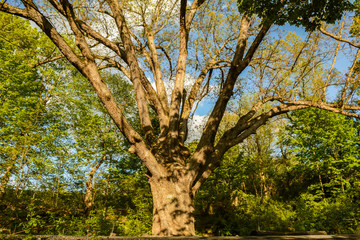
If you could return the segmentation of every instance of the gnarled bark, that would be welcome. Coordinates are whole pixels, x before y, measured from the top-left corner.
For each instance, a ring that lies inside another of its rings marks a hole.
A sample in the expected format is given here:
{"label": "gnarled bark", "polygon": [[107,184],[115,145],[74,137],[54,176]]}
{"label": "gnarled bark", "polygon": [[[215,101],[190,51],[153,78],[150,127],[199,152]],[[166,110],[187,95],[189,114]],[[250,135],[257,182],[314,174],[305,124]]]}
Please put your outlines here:
{"label": "gnarled bark", "polygon": [[195,235],[194,216],[194,206],[193,197],[190,178],[189,179],[188,171],[183,167],[177,167],[166,177],[153,177],[149,180],[153,197],[153,223],[152,234],[159,236],[190,236]]}

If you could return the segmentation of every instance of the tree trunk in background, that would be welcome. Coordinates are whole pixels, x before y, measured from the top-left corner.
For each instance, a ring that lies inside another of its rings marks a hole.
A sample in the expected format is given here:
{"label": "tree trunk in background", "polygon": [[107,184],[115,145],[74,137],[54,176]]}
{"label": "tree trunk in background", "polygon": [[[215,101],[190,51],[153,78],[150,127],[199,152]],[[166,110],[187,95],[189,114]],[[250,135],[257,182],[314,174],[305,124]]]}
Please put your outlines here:
{"label": "tree trunk in background", "polygon": [[94,186],[93,179],[96,172],[104,161],[105,161],[106,157],[107,156],[103,156],[101,160],[97,163],[95,167],[93,167],[89,174],[88,180],[86,183],[86,191],[84,200],[85,206],[85,214],[88,216],[93,209],[94,207]]}
{"label": "tree trunk in background", "polygon": [[93,174],[90,173],[89,176],[88,180],[86,183],[86,191],[84,200],[85,206],[84,212],[88,217],[90,213],[93,208],[94,203],[93,192],[94,188],[93,187]]}
{"label": "tree trunk in background", "polygon": [[15,165],[13,164],[12,164],[8,166],[4,174],[0,184],[0,198],[2,198],[3,194],[4,196],[6,185],[7,187],[8,182],[10,178],[11,172]]}

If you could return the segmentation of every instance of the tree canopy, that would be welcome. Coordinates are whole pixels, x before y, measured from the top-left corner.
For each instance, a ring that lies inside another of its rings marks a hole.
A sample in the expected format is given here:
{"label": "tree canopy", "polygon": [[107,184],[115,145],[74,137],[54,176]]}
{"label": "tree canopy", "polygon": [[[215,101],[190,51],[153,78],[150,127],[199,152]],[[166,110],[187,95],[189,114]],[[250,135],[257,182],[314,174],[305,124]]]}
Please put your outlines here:
{"label": "tree canopy", "polygon": [[343,11],[348,11],[354,8],[352,1],[346,0],[337,1],[333,0],[316,1],[310,0],[302,1],[304,0],[272,0],[268,1],[264,0],[260,1],[246,0],[238,0],[239,12],[246,12],[250,14],[255,14],[261,18],[264,22],[277,24],[278,25],[283,25],[287,23],[292,25],[305,27],[306,30],[312,31],[321,26],[325,22],[331,24],[333,24],[342,17]]}

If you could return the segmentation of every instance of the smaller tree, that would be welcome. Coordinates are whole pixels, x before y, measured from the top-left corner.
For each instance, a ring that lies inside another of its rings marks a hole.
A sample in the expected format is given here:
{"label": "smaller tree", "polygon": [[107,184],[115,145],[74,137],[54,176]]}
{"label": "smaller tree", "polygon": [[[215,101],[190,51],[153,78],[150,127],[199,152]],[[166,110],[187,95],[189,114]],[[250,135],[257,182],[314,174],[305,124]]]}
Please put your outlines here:
{"label": "smaller tree", "polygon": [[[0,197],[4,194],[5,188],[9,181],[12,173],[20,174],[27,165],[30,174],[34,167],[39,169],[32,171],[36,174],[46,163],[50,161],[49,157],[55,152],[55,139],[61,136],[59,126],[55,121],[57,112],[48,111],[49,103],[52,96],[53,82],[56,77],[54,71],[49,71],[45,68],[37,68],[33,67],[43,58],[46,58],[50,52],[54,52],[49,41],[35,29],[31,28],[29,23],[17,17],[4,13],[0,13],[0,99],[1,103],[0,114],[0,160],[1,168],[0,173],[2,176],[0,186]],[[21,182],[19,178],[18,185]]]}
{"label": "smaller tree", "polygon": [[[117,128],[114,127],[99,100],[93,92],[90,85],[82,76],[72,69],[69,73],[70,76],[66,87],[67,89],[66,93],[63,97],[63,102],[66,106],[67,112],[67,120],[69,125],[68,132],[72,140],[69,140],[69,153],[68,160],[74,165],[76,169],[82,169],[74,177],[85,183],[84,210],[87,216],[89,215],[91,210],[95,209],[95,185],[94,183],[96,175],[100,178],[99,170],[105,166],[114,165],[114,162],[119,161],[124,153],[124,147],[126,147],[125,140]],[[125,81],[118,75],[104,74],[104,77],[115,92],[119,92],[119,101],[127,102],[128,107],[124,112],[136,121],[137,117],[133,112],[135,101],[130,90],[130,84]],[[86,177],[80,172],[88,172]],[[102,171],[106,174],[110,169]]]}
{"label": "smaller tree", "polygon": [[344,116],[338,115],[318,109],[312,108],[291,113],[290,125],[287,128],[287,132],[283,139],[283,143],[290,147],[292,152],[299,163],[307,167],[307,171],[312,175],[314,181],[310,188],[314,194],[319,194],[322,198],[332,197],[336,197],[340,194],[345,194],[352,190],[354,186],[359,180],[360,161],[359,158],[360,154],[358,146],[360,140],[353,120]]}

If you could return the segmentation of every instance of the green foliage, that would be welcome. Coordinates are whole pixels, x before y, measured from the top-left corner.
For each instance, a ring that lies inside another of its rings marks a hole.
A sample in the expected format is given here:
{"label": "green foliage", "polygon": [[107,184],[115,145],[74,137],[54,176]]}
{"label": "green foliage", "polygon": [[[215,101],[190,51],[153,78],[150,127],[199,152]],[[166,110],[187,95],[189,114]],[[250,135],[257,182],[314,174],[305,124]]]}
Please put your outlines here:
{"label": "green foliage", "polygon": [[336,197],[348,191],[352,191],[352,185],[358,181],[359,175],[358,174],[360,163],[358,158],[359,154],[358,145],[360,140],[352,120],[343,116],[317,109],[310,109],[296,112],[292,114],[291,124],[288,128],[288,134],[284,136],[284,142],[291,147],[292,151],[299,162],[303,163],[307,171],[311,171],[314,177],[319,178],[319,182],[311,185],[309,189],[313,192],[319,194],[324,194],[328,197]]}
{"label": "green foliage", "polygon": [[[152,217],[152,205],[150,191],[137,158],[123,151],[129,147],[112,123],[93,91],[91,85],[70,67],[62,62],[54,62],[34,68],[34,64],[51,56],[55,51],[49,51],[48,41],[26,22],[13,16],[0,13],[0,46],[0,98],[2,106],[0,110],[0,174],[4,174],[8,166],[13,166],[6,193],[0,200],[0,226],[9,230],[13,233],[69,235],[107,235],[114,233],[121,235],[140,235],[145,232],[150,233]],[[118,101],[125,101],[128,105],[124,112],[134,121],[139,121],[134,111],[135,103],[130,84],[122,80],[120,76],[104,73],[104,77],[112,90],[118,97]],[[84,213],[84,189],[87,178],[86,174],[101,160],[106,155],[106,160],[95,174],[93,197],[96,205],[87,217]]]}
{"label": "green foliage", "polygon": [[[1,130],[0,128],[1,143],[0,143],[2,158],[14,159],[14,155],[18,155],[17,150],[21,146],[26,147],[27,142],[33,140],[35,143],[41,141],[40,137],[37,133],[41,130],[41,115],[44,111],[42,101],[42,94],[44,87],[36,70],[31,68],[28,62],[23,60],[27,53],[34,51],[33,46],[38,37],[37,31],[24,31],[24,35],[28,34],[26,39],[33,40],[28,42],[20,42],[20,38],[21,30],[29,26],[23,25],[14,35],[10,35],[10,29],[17,27],[21,22],[15,18],[9,15],[1,13],[0,17],[1,19],[0,27],[2,35],[0,39],[0,93],[1,99],[0,118]],[[30,133],[36,133],[33,138]],[[34,143],[27,145],[33,147]],[[20,54],[13,54],[18,52]]]}
{"label": "green foliage", "polygon": [[53,165],[49,158],[53,156],[59,156],[59,144],[64,134],[64,126],[56,121],[61,116],[56,109],[56,102],[52,100],[57,93],[53,88],[59,75],[53,66],[45,66],[34,68],[33,65],[52,54],[54,54],[54,50],[48,50],[53,47],[46,38],[22,19],[0,12],[0,99],[1,103],[0,114],[0,163],[1,189],[5,188],[10,178],[17,179],[18,188],[35,184],[40,177],[45,178],[44,173],[53,171]]}
{"label": "green foliage", "polygon": [[[351,233],[358,233],[360,216],[359,199],[359,165],[358,135],[357,122],[343,116],[316,109],[307,109],[292,113],[290,123],[286,129],[281,128],[281,122],[272,122],[260,129],[256,135],[249,138],[242,145],[232,148],[223,159],[223,163],[203,186],[196,197],[196,225],[199,233],[210,235],[248,235],[254,230],[281,231],[311,231],[322,230],[330,234]],[[278,141],[277,146],[272,145]]]}
{"label": "green foliage", "polygon": [[[237,152],[242,149],[234,149],[224,158],[224,163],[206,183],[201,189],[196,198],[197,220],[197,229],[203,233],[214,235],[248,235],[254,230],[259,230],[288,231],[292,229],[292,222],[294,215],[291,204],[278,201],[271,199],[268,192],[263,191],[272,184],[270,178],[274,178],[274,174],[273,165],[260,165],[254,153],[247,156],[242,152]],[[265,182],[262,176],[268,175]]]}
{"label": "green foliage", "polygon": [[317,109],[306,109],[291,114],[291,120],[286,133],[282,138],[283,143],[289,147],[293,157],[298,163],[292,170],[296,174],[307,178],[306,182],[302,182],[303,186],[307,186],[307,188],[301,187],[298,192],[299,196],[296,207],[297,217],[295,228],[302,230],[309,230],[321,229],[333,233],[338,233],[347,232],[354,233],[358,232],[358,228],[359,210],[357,200],[358,196],[353,191],[357,191],[359,179],[359,152],[358,148],[359,140],[358,131],[356,122],[343,116]]}
{"label": "green foliage", "polygon": [[346,233],[359,233],[359,229],[358,220],[360,216],[359,213],[359,207],[357,203],[354,203],[352,199],[346,196],[343,196],[333,200],[325,200],[327,199],[320,200],[312,194],[308,193],[305,193],[300,196],[296,206],[296,216],[297,216],[295,228],[301,230],[312,230],[312,231],[321,229],[329,233],[337,234]]}
{"label": "green foliage", "polygon": [[352,9],[354,7],[352,1],[348,0],[281,0],[263,0],[259,1],[247,0],[238,0],[238,7],[240,12],[245,12],[258,15],[263,21],[263,23],[273,23],[279,25],[283,25],[287,23],[297,26],[302,26],[310,31],[314,30],[320,26],[322,22],[333,23],[341,18],[344,11]]}
{"label": "green foliage", "polygon": [[27,221],[19,225],[22,226],[24,230],[23,231],[27,234],[34,234],[38,233],[41,228],[44,228],[45,224],[46,226],[46,222],[39,214],[38,208],[37,210],[33,202],[29,204],[28,209],[28,213],[26,219]]}

